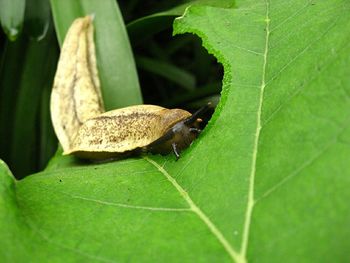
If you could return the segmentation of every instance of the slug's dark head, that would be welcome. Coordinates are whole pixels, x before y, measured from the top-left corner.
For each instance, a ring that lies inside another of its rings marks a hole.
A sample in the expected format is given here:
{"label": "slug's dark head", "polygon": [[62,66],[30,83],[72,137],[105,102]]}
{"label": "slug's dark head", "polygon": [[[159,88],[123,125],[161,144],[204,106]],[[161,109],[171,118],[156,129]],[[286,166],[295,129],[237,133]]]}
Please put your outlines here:
{"label": "slug's dark head", "polygon": [[199,128],[199,124],[203,121],[199,117],[209,108],[210,104],[209,102],[208,104],[200,109],[189,117],[177,122],[161,137],[149,145],[147,146],[147,150],[153,153],[157,153],[166,154],[173,151],[177,159],[180,157],[180,153],[183,149],[187,148],[198,135],[201,131]]}

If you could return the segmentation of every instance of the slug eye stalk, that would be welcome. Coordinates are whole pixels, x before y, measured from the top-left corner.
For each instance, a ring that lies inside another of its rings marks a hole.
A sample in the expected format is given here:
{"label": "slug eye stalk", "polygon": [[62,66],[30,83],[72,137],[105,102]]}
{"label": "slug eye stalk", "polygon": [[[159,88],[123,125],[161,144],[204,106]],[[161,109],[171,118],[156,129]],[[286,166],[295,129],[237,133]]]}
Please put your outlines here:
{"label": "slug eye stalk", "polygon": [[199,109],[188,118],[184,121],[185,124],[189,126],[196,122],[199,117],[203,115],[211,106],[211,102],[208,102],[207,104]]}

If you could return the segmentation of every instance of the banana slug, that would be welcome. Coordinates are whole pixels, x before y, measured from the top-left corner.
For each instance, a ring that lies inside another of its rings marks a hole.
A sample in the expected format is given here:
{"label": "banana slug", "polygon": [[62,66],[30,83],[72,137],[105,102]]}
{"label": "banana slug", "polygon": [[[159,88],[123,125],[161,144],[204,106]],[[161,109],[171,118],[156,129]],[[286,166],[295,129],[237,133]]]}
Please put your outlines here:
{"label": "banana slug", "polygon": [[209,104],[205,106],[193,114],[181,109],[168,109],[153,105],[137,105],[105,112],[101,93],[96,61],[95,49],[93,37],[93,20],[91,16],[75,19],[69,29],[63,44],[51,96],[51,117],[55,132],[64,150],[63,155],[72,154],[80,158],[93,159],[108,159],[126,155],[130,153],[147,152],[166,154],[173,151],[178,159],[182,150],[189,146],[200,132],[199,124],[202,120],[198,117],[209,108]]}

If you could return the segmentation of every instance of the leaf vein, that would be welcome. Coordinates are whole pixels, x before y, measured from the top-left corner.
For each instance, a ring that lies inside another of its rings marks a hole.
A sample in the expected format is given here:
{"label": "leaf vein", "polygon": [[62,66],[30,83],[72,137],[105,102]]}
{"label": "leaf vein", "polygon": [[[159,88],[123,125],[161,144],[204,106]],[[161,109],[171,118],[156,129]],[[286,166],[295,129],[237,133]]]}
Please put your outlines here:
{"label": "leaf vein", "polygon": [[242,262],[241,256],[235,250],[227,240],[221,232],[207,216],[194,202],[187,193],[177,182],[164,168],[155,161],[145,156],[144,159],[156,167],[159,171],[161,173],[165,176],[176,189],[182,197],[189,205],[191,210],[199,217],[212,233],[224,247],[226,251],[233,260],[237,262]]}
{"label": "leaf vein", "polygon": [[247,260],[246,258],[247,252],[249,235],[250,231],[250,227],[252,215],[254,204],[254,187],[256,171],[256,166],[258,151],[258,147],[261,128],[261,117],[264,94],[264,92],[266,85],[265,81],[266,75],[267,62],[269,42],[269,37],[270,33],[269,26],[270,22],[269,13],[269,4],[268,0],[265,1],[266,7],[266,11],[265,20],[266,24],[265,29],[265,49],[263,58],[263,62],[261,84],[259,97],[259,101],[256,119],[256,127],[254,144],[252,158],[251,172],[249,176],[249,182],[247,206],[244,223],[243,233],[242,240],[242,244],[240,254],[245,263]]}
{"label": "leaf vein", "polygon": [[332,28],[336,23],[336,21],[334,21],[331,25],[327,27],[325,31],[317,38],[312,41],[302,50],[295,56],[290,60],[272,77],[267,81],[266,85],[268,85],[280,75],[288,68],[302,55],[307,51],[310,50],[308,49],[314,45],[314,44],[319,42],[323,37],[327,35],[327,34]]}
{"label": "leaf vein", "polygon": [[[245,52],[260,56],[263,56],[264,54],[260,52],[247,48],[233,44],[232,42],[227,40],[226,38],[222,38],[221,32],[218,31],[215,26],[212,26],[211,29],[213,34],[215,34],[215,37],[216,39],[220,39],[220,41],[225,42],[227,43],[229,47],[238,49],[239,50],[245,51]],[[209,25],[213,25],[216,23],[212,23]]]}
{"label": "leaf vein", "polygon": [[25,226],[30,229],[35,233],[37,234],[39,238],[40,238],[46,242],[51,243],[51,244],[63,249],[70,251],[74,253],[85,257],[93,260],[102,262],[111,263],[115,262],[116,261],[112,260],[94,255],[87,253],[75,248],[70,247],[54,241],[46,234],[38,229],[35,225],[34,223],[23,214],[22,209],[20,209],[20,202],[17,195],[15,195],[15,199],[18,209],[20,215]]}
{"label": "leaf vein", "polygon": [[193,211],[189,208],[176,208],[160,207],[142,206],[136,205],[132,205],[120,203],[118,203],[106,201],[90,198],[79,196],[73,195],[69,195],[71,198],[78,199],[86,201],[94,202],[100,204],[125,208],[136,209],[144,210],[159,211],[164,211],[168,212],[172,211],[174,212]]}
{"label": "leaf vein", "polygon": [[318,152],[303,164],[297,169],[285,177],[280,181],[272,187],[263,193],[259,198],[255,200],[255,204],[270,195],[282,186],[287,182],[294,178],[298,175],[305,169],[314,163],[333,145],[338,141],[338,139],[339,135],[350,125],[345,125],[330,142],[326,145]]}
{"label": "leaf vein", "polygon": [[[277,113],[280,111],[290,103],[293,98],[297,96],[303,91],[306,86],[310,84],[318,78],[323,72],[325,70],[330,66],[332,66],[340,57],[339,52],[338,55],[334,56],[334,59],[331,61],[327,60],[324,64],[318,65],[323,69],[314,74],[310,77],[311,78],[306,79],[304,83],[293,92],[279,105],[278,106],[266,119],[263,124],[263,126],[265,126],[275,118],[277,117]],[[341,51],[349,46],[348,44],[341,48]]]}
{"label": "leaf vein", "polygon": [[270,30],[270,34],[271,33],[277,29],[281,26],[283,25],[291,19],[298,15],[300,13],[309,6],[312,2],[313,1],[308,1],[307,3],[295,12],[289,16],[277,25]]}

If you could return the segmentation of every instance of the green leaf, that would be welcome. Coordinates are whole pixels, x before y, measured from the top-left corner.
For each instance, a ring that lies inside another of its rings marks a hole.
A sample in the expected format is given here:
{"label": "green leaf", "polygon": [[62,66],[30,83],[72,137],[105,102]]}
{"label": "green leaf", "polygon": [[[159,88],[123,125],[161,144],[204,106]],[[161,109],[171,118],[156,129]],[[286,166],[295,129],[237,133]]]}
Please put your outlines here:
{"label": "green leaf", "polygon": [[52,125],[50,111],[50,103],[51,91],[55,72],[58,59],[58,49],[51,49],[50,55],[49,62],[46,66],[47,72],[51,72],[51,76],[47,79],[49,79],[43,86],[41,97],[40,106],[40,129],[39,138],[40,142],[39,159],[39,169],[42,170],[47,165],[49,160],[54,154],[57,149],[58,142]]}
{"label": "green leaf", "polygon": [[0,146],[0,154],[1,158],[8,157],[10,152],[12,137],[12,129],[14,121],[14,109],[16,104],[18,87],[20,84],[20,78],[17,77],[20,71],[21,73],[24,67],[23,63],[19,63],[24,56],[27,48],[26,42],[22,36],[16,41],[12,42],[8,40],[6,41],[4,46],[4,50],[1,57],[0,74]]}
{"label": "green leaf", "polygon": [[[21,178],[37,170],[39,155],[47,161],[50,156],[43,157],[44,152],[39,153],[38,148],[46,147],[44,140],[38,140],[38,127],[37,123],[42,91],[45,85],[50,91],[57,61],[57,48],[54,36],[53,28],[51,26],[45,38],[40,41],[28,40],[23,34],[17,41],[13,42],[7,41],[5,51],[2,58],[2,66],[0,72],[0,82],[1,88],[0,105],[0,144],[1,146],[0,157],[6,160],[18,178]],[[49,112],[47,107],[46,111]]]}
{"label": "green leaf", "polygon": [[14,122],[12,138],[11,157],[11,166],[18,178],[24,177],[26,175],[35,171],[38,165],[37,154],[37,146],[44,147],[44,145],[39,143],[36,132],[37,130],[36,120],[40,109],[41,93],[45,86],[51,87],[57,61],[57,54],[52,27],[45,40],[41,41],[29,41],[26,49],[25,56],[21,58],[23,62],[24,66],[18,77],[20,81],[17,92],[16,104],[13,109],[14,113]]}
{"label": "green leaf", "polygon": [[[221,82],[218,82],[214,83],[210,83],[195,90],[196,91],[186,93],[179,97],[174,97],[169,100],[165,102],[167,107],[169,108],[173,108],[179,105],[186,103],[188,103],[194,100],[200,100],[203,98],[209,98],[213,96],[216,97],[220,97],[219,92],[220,94],[221,88]],[[199,108],[208,103],[208,102],[212,102],[215,106],[216,105],[218,104],[213,102],[215,101],[207,100],[209,101],[203,102],[203,101],[193,108]],[[192,108],[192,106],[189,107]]]}
{"label": "green leaf", "polygon": [[142,100],[135,64],[131,50],[130,45],[121,14],[115,0],[104,0],[102,5],[100,0],[78,0],[74,1],[68,0],[51,0],[51,5],[58,37],[60,43],[62,43],[65,35],[72,22],[75,18],[91,14],[95,16],[94,20],[97,61],[103,96],[106,108],[109,110],[136,104],[142,104]]}
{"label": "green leaf", "polygon": [[172,156],[145,156],[101,164],[82,164],[71,167],[52,168],[45,172],[30,176],[14,184],[6,169],[1,170],[1,198],[10,204],[2,206],[0,226],[7,231],[0,231],[0,253],[8,261],[50,261],[159,262],[348,262],[350,209],[348,205],[350,180],[349,158],[350,154],[350,80],[349,67],[350,3],[341,0],[310,2],[293,0],[272,2],[238,1],[236,10],[194,5],[175,24],[175,33],[191,32],[199,35],[209,52],[215,55],[224,66],[224,83],[221,100],[210,122],[198,139],[185,151],[177,163]]}
{"label": "green leaf", "polygon": [[141,56],[136,57],[136,62],[139,68],[152,73],[163,77],[173,82],[178,84],[182,87],[190,91],[193,91],[195,87],[196,81],[195,77],[190,73],[178,67],[163,61]]}
{"label": "green leaf", "polygon": [[25,0],[0,0],[0,20],[2,27],[8,38],[12,41],[14,41],[18,36],[22,28],[23,21],[24,17],[25,5]]}
{"label": "green leaf", "polygon": [[44,38],[48,31],[49,27],[52,22],[50,10],[50,0],[26,0],[25,21],[25,28],[31,37],[39,41]]}
{"label": "green leaf", "polygon": [[[20,244],[17,242],[21,240],[21,236],[23,229],[22,221],[18,218],[19,214],[19,210],[16,203],[15,184],[15,180],[12,175],[7,165],[0,159],[0,223],[0,227],[2,230],[0,233],[0,237],[2,238],[1,245],[5,245],[4,240],[8,240],[5,249],[4,247],[0,249],[0,256],[2,261],[7,262],[12,262],[16,261],[16,247],[12,244]],[[24,240],[20,243],[27,243]],[[12,245],[9,245],[11,241]]]}
{"label": "green leaf", "polygon": [[[350,234],[348,226],[350,210],[345,200],[349,199],[350,171],[347,161],[350,155],[349,141],[350,137],[349,121],[350,113],[350,76],[347,68],[350,62],[349,50],[350,14],[348,1],[324,1],[320,2],[292,1],[268,1],[253,5],[242,1],[236,10],[226,10],[201,7],[190,9],[175,25],[175,33],[190,32],[200,35],[210,52],[214,53],[223,64],[225,69],[224,90],[220,107],[224,107],[215,125],[218,129],[224,125],[232,127],[229,134],[221,131],[221,137],[230,137],[224,144],[231,154],[230,168],[231,182],[226,182],[227,186],[216,183],[216,187],[226,189],[232,187],[229,199],[234,211],[223,216],[224,209],[219,210],[212,218],[221,228],[236,251],[249,260],[263,262],[312,262],[347,261],[346,248]],[[229,180],[228,176],[210,175],[221,181]],[[222,203],[218,199],[215,195],[213,203]],[[231,90],[227,96],[226,89]]]}

